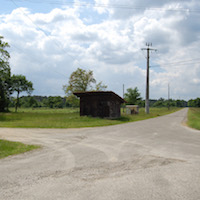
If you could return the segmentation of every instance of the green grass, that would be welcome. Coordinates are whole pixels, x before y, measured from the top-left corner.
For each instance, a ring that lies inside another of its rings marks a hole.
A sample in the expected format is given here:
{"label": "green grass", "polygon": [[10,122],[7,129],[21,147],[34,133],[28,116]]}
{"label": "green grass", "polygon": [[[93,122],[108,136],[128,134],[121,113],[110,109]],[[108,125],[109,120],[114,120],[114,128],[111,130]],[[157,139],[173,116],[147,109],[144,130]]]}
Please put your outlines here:
{"label": "green grass", "polygon": [[1,140],[0,138],[0,159],[11,155],[14,155],[22,153],[35,149],[39,148],[39,146],[33,145],[28,145],[18,142],[13,142],[5,140]]}
{"label": "green grass", "polygon": [[166,108],[150,108],[150,114],[145,114],[144,109],[140,109],[140,113],[137,115],[127,115],[122,113],[122,117],[118,119],[113,120],[109,119],[94,118],[85,116],[79,117],[79,109],[74,109],[68,108],[66,109],[33,109],[35,110],[29,109],[19,109],[17,113],[13,112],[7,113],[0,113],[0,127],[23,128],[71,128],[90,127],[103,126],[119,124],[127,122],[130,122],[142,120],[155,117],[164,115],[179,110],[179,108],[172,108],[169,110]]}
{"label": "green grass", "polygon": [[190,108],[188,112],[188,120],[187,122],[188,126],[189,126],[196,129],[200,130],[200,108]]}

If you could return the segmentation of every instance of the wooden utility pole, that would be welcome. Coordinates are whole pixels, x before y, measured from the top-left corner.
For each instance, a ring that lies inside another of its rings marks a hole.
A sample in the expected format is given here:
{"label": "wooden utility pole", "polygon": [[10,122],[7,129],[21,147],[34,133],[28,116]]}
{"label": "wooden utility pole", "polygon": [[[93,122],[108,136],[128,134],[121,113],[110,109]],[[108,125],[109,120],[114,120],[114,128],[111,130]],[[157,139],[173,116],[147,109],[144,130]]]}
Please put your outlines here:
{"label": "wooden utility pole", "polygon": [[147,48],[142,48],[142,50],[146,50],[147,52],[147,65],[146,80],[146,91],[145,106],[145,113],[148,114],[149,114],[149,63],[150,57],[149,52],[152,51],[158,51],[155,49],[151,49],[150,46],[152,46],[152,43],[146,43]]}
{"label": "wooden utility pole", "polygon": [[168,110],[170,110],[170,84],[168,82]]}
{"label": "wooden utility pole", "polygon": [[[123,112],[124,114],[125,103],[123,103]],[[124,98],[124,83],[123,85],[123,100]]]}

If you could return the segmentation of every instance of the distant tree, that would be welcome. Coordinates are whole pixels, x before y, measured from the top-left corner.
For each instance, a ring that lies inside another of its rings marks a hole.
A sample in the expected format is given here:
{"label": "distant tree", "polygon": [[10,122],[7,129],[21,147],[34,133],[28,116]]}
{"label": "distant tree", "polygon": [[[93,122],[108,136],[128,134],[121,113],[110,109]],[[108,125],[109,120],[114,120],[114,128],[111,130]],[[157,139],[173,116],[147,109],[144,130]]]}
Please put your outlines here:
{"label": "distant tree", "polygon": [[74,95],[70,95],[66,97],[66,103],[68,107],[78,107],[80,104],[80,102],[78,98]]}
{"label": "distant tree", "polygon": [[30,96],[28,99],[28,106],[34,108],[39,107],[39,105],[37,101],[34,97]]}
{"label": "distant tree", "polygon": [[137,87],[133,88],[135,89],[129,88],[127,89],[127,93],[124,94],[124,98],[127,102],[129,104],[133,104],[138,105],[142,100],[141,96],[140,95],[139,91]]}
{"label": "distant tree", "polygon": [[79,68],[71,74],[69,80],[68,84],[63,86],[63,88],[66,94],[67,98],[67,102],[71,105],[78,105],[78,98],[73,95],[74,92],[94,91],[96,91],[104,90],[108,87],[101,82],[100,81],[97,85],[96,83],[96,79],[93,76],[93,71],[89,70],[90,71],[87,71]]}
{"label": "distant tree", "polygon": [[196,107],[200,107],[200,98],[196,98],[195,101],[195,105]]}
{"label": "distant tree", "polygon": [[17,109],[19,105],[19,96],[21,92],[28,92],[26,93],[31,94],[34,89],[33,90],[33,86],[32,82],[28,81],[25,76],[21,75],[14,75],[11,77],[12,85],[12,90],[13,92],[17,92],[17,98],[15,108],[15,112],[17,112]]}
{"label": "distant tree", "polygon": [[186,107],[187,106],[187,102],[183,100],[177,100],[175,101],[176,107]]}
{"label": "distant tree", "polygon": [[191,107],[200,107],[200,98],[195,98],[197,99],[190,99],[188,102],[188,106]]}
{"label": "distant tree", "polygon": [[3,37],[1,35],[0,37],[0,112],[5,111],[6,108],[8,107],[9,99],[11,92],[11,84],[10,79],[11,75],[9,63],[8,61],[10,57],[10,55],[6,49],[7,48],[9,47],[9,44],[5,42],[2,41]]}
{"label": "distant tree", "polygon": [[153,105],[153,107],[166,107],[168,104],[165,100],[164,98],[161,98],[157,100]]}
{"label": "distant tree", "polygon": [[48,96],[50,97],[45,97],[42,102],[44,103],[42,104],[46,107],[53,108],[61,108],[65,107],[65,100],[66,102],[65,98],[58,96]]}
{"label": "distant tree", "polygon": [[195,107],[195,103],[193,99],[190,99],[188,102],[188,106],[191,107]]}

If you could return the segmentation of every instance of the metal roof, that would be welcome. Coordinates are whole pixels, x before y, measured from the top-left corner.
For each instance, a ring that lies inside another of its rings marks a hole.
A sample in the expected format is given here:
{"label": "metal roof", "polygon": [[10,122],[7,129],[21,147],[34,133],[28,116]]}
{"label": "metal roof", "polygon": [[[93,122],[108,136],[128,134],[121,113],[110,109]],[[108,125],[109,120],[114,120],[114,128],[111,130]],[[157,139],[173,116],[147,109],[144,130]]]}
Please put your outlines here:
{"label": "metal roof", "polygon": [[122,103],[126,102],[125,101],[125,100],[115,93],[111,91],[87,91],[83,92],[74,92],[73,94],[77,96],[77,97],[90,96],[96,96],[109,95],[113,96],[117,99]]}

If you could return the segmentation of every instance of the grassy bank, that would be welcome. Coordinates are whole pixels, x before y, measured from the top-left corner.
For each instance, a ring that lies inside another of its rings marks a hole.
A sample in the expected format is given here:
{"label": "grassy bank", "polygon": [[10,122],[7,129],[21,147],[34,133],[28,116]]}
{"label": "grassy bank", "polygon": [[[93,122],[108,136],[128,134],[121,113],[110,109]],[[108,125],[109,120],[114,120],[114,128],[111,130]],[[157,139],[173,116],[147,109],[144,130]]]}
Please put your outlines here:
{"label": "grassy bank", "polygon": [[200,108],[190,108],[188,112],[188,123],[187,121],[188,126],[189,126],[196,129],[200,130]]}
{"label": "grassy bank", "polygon": [[127,115],[122,113],[122,117],[114,120],[97,118],[87,117],[88,116],[80,117],[79,114],[79,109],[74,109],[68,108],[66,109],[33,109],[35,110],[29,109],[19,109],[18,113],[13,112],[7,113],[0,113],[0,127],[23,128],[71,128],[90,127],[103,126],[119,124],[121,123],[137,121],[155,117],[164,115],[179,110],[179,108],[172,108],[169,110],[166,108],[150,108],[150,114],[146,115],[144,109],[140,109],[140,113],[137,115]]}
{"label": "grassy bank", "polygon": [[14,155],[22,153],[35,149],[39,148],[39,146],[33,145],[28,145],[18,142],[13,142],[5,140],[1,140],[0,138],[0,159],[11,155]]}

